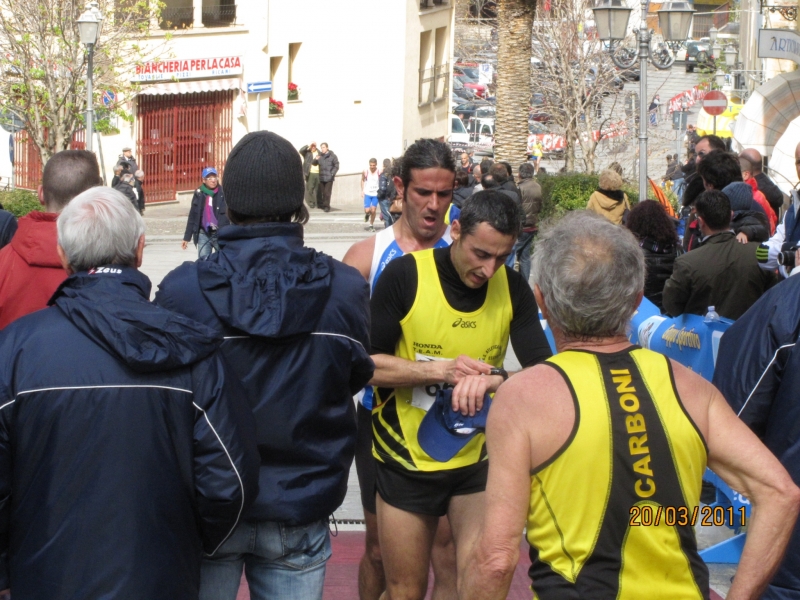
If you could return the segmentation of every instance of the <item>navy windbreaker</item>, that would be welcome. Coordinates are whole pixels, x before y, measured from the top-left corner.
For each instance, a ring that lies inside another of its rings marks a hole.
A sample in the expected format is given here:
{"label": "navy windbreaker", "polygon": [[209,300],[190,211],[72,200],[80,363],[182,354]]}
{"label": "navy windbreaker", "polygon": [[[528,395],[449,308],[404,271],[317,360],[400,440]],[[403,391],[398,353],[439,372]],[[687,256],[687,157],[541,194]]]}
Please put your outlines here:
{"label": "navy windbreaker", "polygon": [[217,351],[220,341],[207,327],[148,303],[150,280],[133,268],[111,266],[70,276],[54,294],[50,307],[19,319],[0,332],[0,546],[0,589],[10,586],[15,600],[89,599],[197,599],[202,552],[212,553],[223,543],[257,493],[258,460],[250,414],[239,385]]}
{"label": "navy windbreaker", "polygon": [[219,232],[220,251],[201,261],[183,264],[163,279],[154,302],[216,329],[225,337],[221,351],[246,387],[256,421],[261,460],[259,497],[245,516],[250,521],[276,521],[298,526],[328,517],[342,503],[355,450],[356,422],[353,395],[371,379],[375,367],[369,356],[369,295],[367,283],[355,269],[303,245],[303,225],[288,223],[273,223],[244,226],[229,226]]}
{"label": "navy windbreaker", "polygon": [[[800,276],[793,276],[769,290],[741,317],[728,330],[721,339],[713,382],[740,417],[762,440],[777,457],[793,478],[795,484],[800,486],[800,372]],[[800,600],[800,521],[796,525],[782,564],[762,598],[769,600]]]}

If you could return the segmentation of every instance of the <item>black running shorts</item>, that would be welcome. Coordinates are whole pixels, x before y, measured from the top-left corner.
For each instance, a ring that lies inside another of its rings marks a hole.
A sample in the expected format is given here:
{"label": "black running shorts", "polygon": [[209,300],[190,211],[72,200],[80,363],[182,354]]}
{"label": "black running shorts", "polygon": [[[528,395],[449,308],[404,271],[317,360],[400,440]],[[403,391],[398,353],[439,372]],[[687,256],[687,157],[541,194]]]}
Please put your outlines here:
{"label": "black running shorts", "polygon": [[485,491],[488,472],[488,460],[484,460],[476,464],[456,469],[431,472],[411,471],[391,466],[376,460],[376,481],[378,493],[387,504],[405,511],[439,517],[444,516],[447,512],[450,500],[454,496],[471,494]]}

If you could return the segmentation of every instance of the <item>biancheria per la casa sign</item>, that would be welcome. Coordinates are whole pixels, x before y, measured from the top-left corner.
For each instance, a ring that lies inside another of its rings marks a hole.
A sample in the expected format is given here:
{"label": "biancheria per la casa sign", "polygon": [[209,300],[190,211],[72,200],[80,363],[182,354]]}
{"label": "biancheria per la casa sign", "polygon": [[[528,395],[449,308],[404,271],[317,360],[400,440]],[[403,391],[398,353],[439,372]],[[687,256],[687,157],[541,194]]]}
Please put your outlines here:
{"label": "biancheria per la casa sign", "polygon": [[147,62],[136,66],[134,75],[130,79],[134,82],[169,81],[195,79],[233,75],[241,75],[243,71],[241,56],[219,56],[221,57],[182,59],[173,59]]}

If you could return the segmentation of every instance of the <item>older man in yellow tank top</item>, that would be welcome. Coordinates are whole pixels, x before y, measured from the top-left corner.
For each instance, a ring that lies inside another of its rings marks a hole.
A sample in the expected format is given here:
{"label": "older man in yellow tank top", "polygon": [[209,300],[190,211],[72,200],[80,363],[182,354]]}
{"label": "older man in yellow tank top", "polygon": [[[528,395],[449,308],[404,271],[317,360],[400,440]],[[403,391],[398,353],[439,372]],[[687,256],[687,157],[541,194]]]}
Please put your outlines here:
{"label": "older man in yellow tank top", "polygon": [[708,570],[698,555],[692,520],[699,503],[702,476],[707,464],[734,489],[748,497],[753,504],[744,551],[727,600],[758,598],[781,559],[800,505],[800,491],[777,460],[736,416],[713,386],[678,363],[627,342],[626,327],[643,294],[644,264],[638,244],[630,233],[593,214],[583,211],[571,214],[539,238],[533,260],[534,294],[554,333],[559,354],[505,383],[495,396],[486,431],[490,463],[483,528],[458,586],[462,600],[505,599],[517,561],[522,530],[527,526],[534,597],[543,600],[598,599],[699,600],[709,598]]}

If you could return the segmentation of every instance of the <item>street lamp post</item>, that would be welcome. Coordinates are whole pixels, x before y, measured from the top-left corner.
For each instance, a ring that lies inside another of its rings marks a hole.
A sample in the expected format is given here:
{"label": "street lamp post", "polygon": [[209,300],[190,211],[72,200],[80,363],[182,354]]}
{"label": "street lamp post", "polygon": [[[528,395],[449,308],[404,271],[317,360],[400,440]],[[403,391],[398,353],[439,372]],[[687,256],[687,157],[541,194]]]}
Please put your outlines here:
{"label": "street lamp post", "polygon": [[85,146],[88,151],[93,151],[93,58],[94,50],[100,36],[100,29],[102,22],[102,16],[97,2],[92,0],[77,21],[81,42],[87,47],[87,102],[85,136]]}
{"label": "street lamp post", "polygon": [[[647,133],[648,121],[647,84],[647,61],[650,57],[650,48],[651,34],[646,22],[649,0],[641,0],[641,15],[637,38],[639,48],[640,82],[639,153],[639,196],[641,201],[647,198]],[[604,41],[614,42],[624,39],[631,10],[623,5],[623,0],[600,0],[593,9],[599,38]],[[658,12],[659,24],[665,42],[682,42],[686,40],[694,11],[690,1],[666,1]]]}

